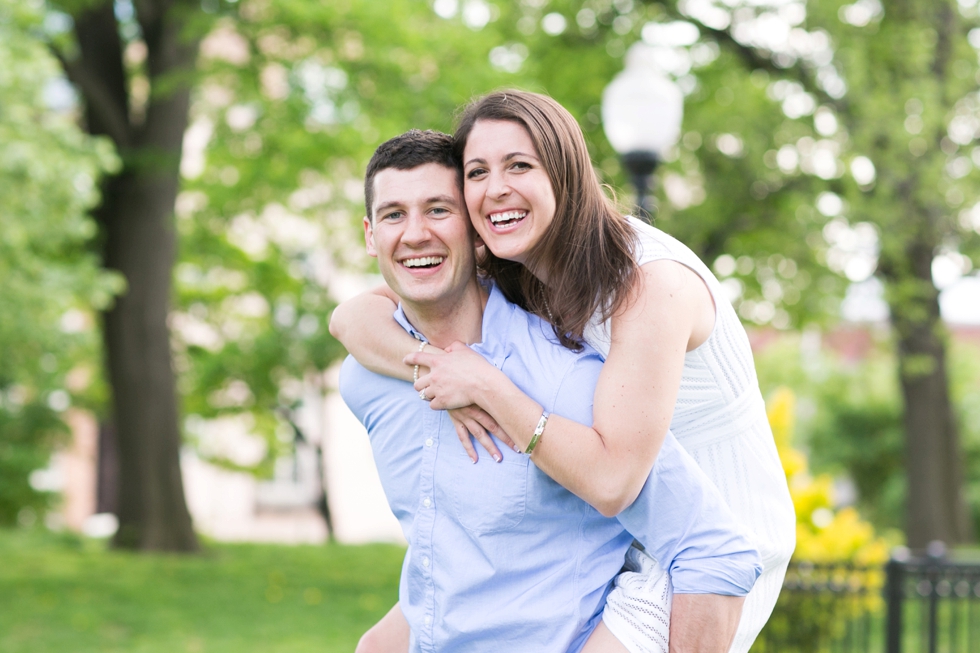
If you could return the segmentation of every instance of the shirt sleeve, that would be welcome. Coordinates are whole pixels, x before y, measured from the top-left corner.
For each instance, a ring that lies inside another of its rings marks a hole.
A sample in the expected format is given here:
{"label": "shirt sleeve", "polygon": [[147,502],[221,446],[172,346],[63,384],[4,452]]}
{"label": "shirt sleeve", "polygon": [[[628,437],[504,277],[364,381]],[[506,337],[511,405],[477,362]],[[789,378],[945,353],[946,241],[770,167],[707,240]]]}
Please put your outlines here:
{"label": "shirt sleeve", "polygon": [[577,355],[566,367],[551,403],[550,412],[583,424],[589,425],[593,424],[593,405],[595,389],[603,362],[599,355],[591,352]]}
{"label": "shirt sleeve", "polygon": [[669,431],[653,468],[638,498],[617,517],[621,523],[670,574],[675,593],[704,593],[737,596],[744,596],[751,590],[762,569],[760,556],[746,528],[740,525],[714,484]]}

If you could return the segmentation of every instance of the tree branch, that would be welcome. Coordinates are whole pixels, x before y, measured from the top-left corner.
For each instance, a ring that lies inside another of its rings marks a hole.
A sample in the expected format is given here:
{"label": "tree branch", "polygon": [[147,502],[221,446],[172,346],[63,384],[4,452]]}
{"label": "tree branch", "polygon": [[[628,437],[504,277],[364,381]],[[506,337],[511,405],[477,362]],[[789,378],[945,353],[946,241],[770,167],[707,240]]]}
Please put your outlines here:
{"label": "tree branch", "polygon": [[948,3],[943,3],[936,7],[936,16],[935,21],[937,40],[935,50],[935,55],[932,66],[932,74],[942,81],[946,80],[948,65],[953,53],[953,37],[957,29],[955,13]]}
{"label": "tree branch", "polygon": [[676,18],[690,22],[697,26],[702,34],[706,34],[713,38],[718,44],[734,54],[748,67],[752,69],[761,69],[778,76],[791,78],[800,83],[806,91],[816,96],[821,103],[828,104],[834,107],[838,113],[846,113],[848,109],[847,103],[831,96],[817,85],[814,79],[805,66],[798,62],[792,66],[785,68],[777,66],[769,56],[765,56],[759,49],[751,47],[737,41],[727,29],[718,29],[707,26],[696,18],[681,12],[676,6],[667,8]]}
{"label": "tree branch", "polygon": [[97,115],[107,134],[120,150],[129,146],[132,141],[132,132],[128,118],[123,108],[119,106],[108,89],[100,78],[86,70],[80,61],[70,61],[52,44],[49,51],[59,60],[69,80],[79,89],[85,100],[88,110]]}
{"label": "tree branch", "polygon": [[756,49],[745,45],[739,42],[726,30],[720,30],[709,27],[690,17],[685,18],[695,23],[702,32],[710,35],[721,45],[741,58],[745,64],[753,68],[759,68],[780,76],[789,76],[802,85],[806,91],[816,96],[821,103],[832,105],[840,113],[845,113],[847,109],[845,102],[831,96],[817,85],[812,75],[808,73],[806,67],[799,62],[787,68],[777,67],[770,57],[764,56]]}

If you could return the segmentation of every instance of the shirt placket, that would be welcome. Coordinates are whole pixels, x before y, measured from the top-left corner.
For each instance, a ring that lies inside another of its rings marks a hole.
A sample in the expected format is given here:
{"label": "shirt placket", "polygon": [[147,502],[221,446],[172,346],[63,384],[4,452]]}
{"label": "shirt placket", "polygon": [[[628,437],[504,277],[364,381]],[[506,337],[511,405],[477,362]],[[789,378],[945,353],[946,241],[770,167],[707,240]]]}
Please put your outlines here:
{"label": "shirt placket", "polygon": [[434,475],[439,435],[439,428],[441,413],[425,407],[422,412],[422,424],[423,442],[419,489],[419,502],[415,524],[417,536],[413,563],[416,567],[416,573],[422,578],[425,590],[422,629],[418,637],[419,646],[423,651],[434,652],[438,649],[435,637],[435,589],[433,577],[433,568],[436,563],[433,552],[433,533],[435,525],[436,515],[434,484]]}

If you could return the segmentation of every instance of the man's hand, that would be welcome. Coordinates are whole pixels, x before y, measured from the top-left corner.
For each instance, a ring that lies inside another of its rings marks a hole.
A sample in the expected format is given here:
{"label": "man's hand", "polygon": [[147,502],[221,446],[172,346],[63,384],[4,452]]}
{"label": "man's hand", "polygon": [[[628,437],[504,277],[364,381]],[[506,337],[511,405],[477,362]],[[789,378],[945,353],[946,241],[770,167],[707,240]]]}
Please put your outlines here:
{"label": "man's hand", "polygon": [[712,594],[673,594],[670,622],[669,653],[727,653],[731,646],[739,623],[745,598]]}

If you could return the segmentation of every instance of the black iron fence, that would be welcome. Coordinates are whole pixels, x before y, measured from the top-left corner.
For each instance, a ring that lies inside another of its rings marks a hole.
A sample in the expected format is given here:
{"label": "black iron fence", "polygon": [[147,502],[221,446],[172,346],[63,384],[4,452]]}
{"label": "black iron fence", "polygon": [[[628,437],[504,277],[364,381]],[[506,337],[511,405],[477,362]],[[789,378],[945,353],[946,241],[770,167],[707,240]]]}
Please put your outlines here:
{"label": "black iron fence", "polygon": [[944,547],[932,546],[932,555],[914,557],[904,552],[894,556],[887,566],[886,596],[887,600],[887,653],[980,653],[980,562],[951,561],[946,559]]}
{"label": "black iron fence", "polygon": [[980,563],[947,559],[944,548],[933,547],[930,555],[914,556],[905,550],[898,550],[886,567],[843,564],[793,562],[788,569],[782,592],[773,614],[752,649],[753,653],[980,653]]}

